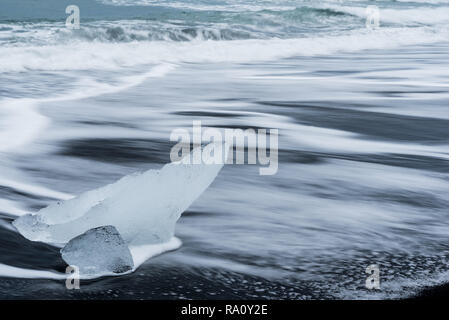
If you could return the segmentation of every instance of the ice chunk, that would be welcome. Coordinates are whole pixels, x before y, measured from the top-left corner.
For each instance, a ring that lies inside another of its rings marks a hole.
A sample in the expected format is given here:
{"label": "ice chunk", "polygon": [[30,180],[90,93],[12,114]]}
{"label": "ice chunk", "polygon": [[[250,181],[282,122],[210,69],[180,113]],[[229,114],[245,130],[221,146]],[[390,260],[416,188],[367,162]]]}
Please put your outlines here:
{"label": "ice chunk", "polygon": [[[223,166],[223,162],[208,164],[211,156],[204,152],[202,164],[186,164],[181,161],[167,164],[160,170],[150,170],[140,174],[133,174],[125,177],[113,184],[84,193],[73,199],[52,204],[33,215],[26,215],[18,218],[13,224],[23,236],[31,240],[52,243],[66,243],[71,239],[91,229],[102,226],[111,225],[117,229],[128,246],[163,243],[173,238],[175,225],[182,212],[186,210],[196,198],[200,196],[213,181]],[[204,148],[224,148],[224,159],[227,159],[228,147],[217,142]],[[198,149],[194,149],[188,157],[192,157]]]}
{"label": "ice chunk", "polygon": [[100,226],[102,227],[93,228],[69,241],[65,247],[61,250],[61,254],[64,261],[69,265],[78,267],[81,277],[96,275],[103,275],[113,273],[120,274],[134,269],[133,259],[129,249],[125,242],[120,235],[116,228],[112,226]]}

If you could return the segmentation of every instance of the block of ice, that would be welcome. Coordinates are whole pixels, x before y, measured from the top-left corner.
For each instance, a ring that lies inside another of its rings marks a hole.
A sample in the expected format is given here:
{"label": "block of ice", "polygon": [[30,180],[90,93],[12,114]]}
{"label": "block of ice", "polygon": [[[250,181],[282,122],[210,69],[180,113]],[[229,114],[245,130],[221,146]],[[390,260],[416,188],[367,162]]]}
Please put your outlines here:
{"label": "block of ice", "polygon": [[[169,163],[160,170],[150,170],[143,173],[129,175],[112,184],[82,194],[76,198],[55,203],[32,215],[21,216],[12,223],[22,235],[30,240],[51,243],[66,243],[71,239],[91,229],[102,226],[111,225],[116,228],[128,246],[163,243],[169,241],[174,235],[175,224],[182,212],[186,210],[196,198],[200,196],[213,181],[223,166],[223,163],[214,163],[211,156],[204,152],[202,164],[187,164],[182,161]],[[223,148],[222,143],[215,143],[204,147],[211,151],[215,148]],[[199,149],[195,149],[188,155],[191,160]],[[228,148],[224,147],[224,159],[227,159]]]}
{"label": "block of ice", "polygon": [[132,256],[128,247],[115,227],[111,226],[103,226],[91,229],[80,235],[70,240],[60,252],[64,261],[69,265],[78,267],[81,277],[85,277],[115,273],[117,274],[124,273],[133,269],[134,265]]}

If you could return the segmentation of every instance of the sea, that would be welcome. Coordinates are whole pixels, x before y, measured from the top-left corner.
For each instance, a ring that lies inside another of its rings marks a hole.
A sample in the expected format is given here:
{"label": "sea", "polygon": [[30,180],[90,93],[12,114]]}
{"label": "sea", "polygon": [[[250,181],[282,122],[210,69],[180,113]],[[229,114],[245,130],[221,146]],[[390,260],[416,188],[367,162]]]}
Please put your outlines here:
{"label": "sea", "polygon": [[[289,0],[0,0],[0,299],[401,299],[419,295],[422,290],[449,283],[449,1],[437,0],[331,1]],[[131,173],[157,169],[170,161],[171,133],[178,128],[192,128],[193,121],[201,121],[203,128],[278,129],[278,171],[272,175],[259,175],[260,164],[226,164],[212,185],[194,202],[177,223],[176,235],[183,243],[180,248],[150,259],[131,274],[80,281],[80,290],[67,290],[65,276],[66,265],[57,247],[24,239],[10,223],[18,216],[39,211],[50,204],[105,185]],[[65,9],[72,4],[79,8],[80,28],[74,28]],[[369,287],[372,265],[378,271],[379,287]],[[378,25],[368,16],[377,13]]]}

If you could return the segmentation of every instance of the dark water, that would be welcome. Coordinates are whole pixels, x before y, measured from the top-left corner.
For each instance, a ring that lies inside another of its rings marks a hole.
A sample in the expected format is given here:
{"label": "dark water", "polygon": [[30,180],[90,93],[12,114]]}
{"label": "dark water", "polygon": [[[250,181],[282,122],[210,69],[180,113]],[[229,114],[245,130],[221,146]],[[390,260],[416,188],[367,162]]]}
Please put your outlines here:
{"label": "dark water", "polygon": [[[447,4],[375,2],[381,9],[381,29],[366,30],[363,12],[370,2],[309,2],[249,3],[163,2],[156,6],[142,1],[129,6],[107,4],[93,1],[77,1],[82,13],[81,30],[64,29],[65,1],[49,1],[39,7],[35,1],[1,1],[0,10],[0,210],[3,223],[0,229],[0,298],[71,298],[90,299],[144,298],[280,298],[284,299],[397,298],[413,295],[421,289],[447,282],[449,246],[448,105],[449,100]],[[279,129],[279,170],[275,176],[260,176],[257,165],[227,165],[207,191],[189,209],[177,224],[176,234],[184,243],[180,249],[155,257],[127,276],[81,281],[81,291],[68,291],[63,280],[43,279],[33,271],[65,272],[58,248],[24,239],[9,225],[15,215],[36,211],[48,204],[112,182],[132,172],[158,167],[170,161],[170,132],[177,128],[190,128],[194,120],[201,120],[203,127]],[[377,263],[381,272],[381,290],[373,292],[365,289],[365,267]],[[422,12],[433,13],[430,20]]]}

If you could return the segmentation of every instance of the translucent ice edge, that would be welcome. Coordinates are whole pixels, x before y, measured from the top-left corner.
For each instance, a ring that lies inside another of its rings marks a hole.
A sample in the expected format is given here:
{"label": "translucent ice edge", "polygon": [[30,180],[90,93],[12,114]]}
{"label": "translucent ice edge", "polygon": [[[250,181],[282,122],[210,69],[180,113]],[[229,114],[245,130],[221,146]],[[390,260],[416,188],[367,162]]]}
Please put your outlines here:
{"label": "translucent ice edge", "polygon": [[[181,215],[212,183],[224,164],[209,162],[211,155],[205,152],[203,156],[203,162],[173,162],[166,165],[161,170],[151,170],[126,176],[114,183],[97,189],[86,192],[73,199],[54,203],[36,213],[23,215],[16,219],[13,224],[22,235],[29,240],[50,243],[65,243],[90,229],[102,226],[111,225],[116,228],[128,246],[164,243],[168,242],[174,235],[175,224]],[[223,144],[219,143],[211,143],[203,150],[222,150]],[[193,159],[195,155],[201,154],[200,146],[182,159],[189,157]],[[224,159],[227,159],[228,149],[225,144]]]}
{"label": "translucent ice edge", "polygon": [[[203,147],[195,148],[187,157],[194,161],[180,161],[167,164],[160,170],[149,170],[143,173],[131,174],[110,185],[86,192],[75,198],[64,201],[59,201],[33,214],[22,215],[13,222],[14,227],[28,240],[44,242],[53,245],[64,244],[88,230],[101,226],[110,225],[116,228],[130,250],[134,265],[133,269],[122,273],[113,273],[105,270],[98,274],[80,276],[85,279],[107,276],[116,276],[133,272],[146,260],[164,252],[177,249],[181,246],[181,241],[173,236],[176,222],[184,211],[208,188],[224,165],[224,161],[217,163],[211,160],[219,150],[223,160],[228,158],[229,147],[226,143],[215,142]],[[4,269],[4,276],[60,279],[61,274],[48,273],[2,265],[0,277]],[[206,152],[202,155],[202,160],[197,165],[194,159],[206,150],[213,151],[213,156]],[[68,276],[62,273],[63,278]]]}
{"label": "translucent ice edge", "polygon": [[[175,250],[182,246],[182,242],[179,238],[174,237],[165,243],[149,245],[131,246],[130,249],[133,259],[134,264],[134,268],[127,272],[118,274],[116,273],[105,273],[94,275],[84,276],[81,274],[79,279],[84,280],[95,279],[101,277],[116,276],[120,276],[134,272],[147,260],[154,257],[162,254],[166,252]],[[67,279],[70,274],[67,274],[53,271],[41,270],[36,270],[16,267],[4,264],[0,264],[0,277],[31,279],[42,279],[63,280]]]}

